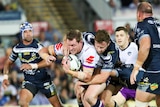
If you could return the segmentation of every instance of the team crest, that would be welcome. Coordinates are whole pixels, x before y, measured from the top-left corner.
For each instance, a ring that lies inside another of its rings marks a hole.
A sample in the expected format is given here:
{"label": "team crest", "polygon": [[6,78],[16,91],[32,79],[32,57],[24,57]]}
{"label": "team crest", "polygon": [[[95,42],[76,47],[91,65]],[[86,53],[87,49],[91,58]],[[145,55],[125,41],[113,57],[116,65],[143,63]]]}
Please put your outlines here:
{"label": "team crest", "polygon": [[128,56],[130,56],[132,52],[128,52]]}
{"label": "team crest", "polygon": [[154,83],[150,85],[150,89],[153,91],[157,89],[158,88],[158,84],[156,83]]}

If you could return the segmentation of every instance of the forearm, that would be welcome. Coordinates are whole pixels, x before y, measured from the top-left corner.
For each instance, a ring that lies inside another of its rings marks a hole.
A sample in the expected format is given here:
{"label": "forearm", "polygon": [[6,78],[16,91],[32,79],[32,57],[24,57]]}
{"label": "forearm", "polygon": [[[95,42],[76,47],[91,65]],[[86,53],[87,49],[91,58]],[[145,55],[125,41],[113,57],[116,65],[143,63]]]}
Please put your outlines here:
{"label": "forearm", "polygon": [[13,62],[8,59],[7,60],[4,65],[3,72],[4,75],[8,75],[10,66]]}
{"label": "forearm", "polygon": [[45,60],[46,60],[49,55],[49,52],[47,47],[43,47],[45,48],[42,48],[39,52],[40,57]]}
{"label": "forearm", "polygon": [[76,71],[69,70],[68,73],[69,74],[73,77],[74,77],[82,81],[87,82],[91,80],[91,76],[88,74],[84,72]]}
{"label": "forearm", "polygon": [[109,75],[107,76],[102,75],[104,74],[98,74],[94,76],[91,81],[88,82],[89,86],[91,84],[100,84],[106,82],[107,78],[108,80]]}
{"label": "forearm", "polygon": [[40,61],[42,62],[36,63],[34,64],[37,64],[37,68],[41,68],[49,66],[51,64],[47,64],[45,60]]}

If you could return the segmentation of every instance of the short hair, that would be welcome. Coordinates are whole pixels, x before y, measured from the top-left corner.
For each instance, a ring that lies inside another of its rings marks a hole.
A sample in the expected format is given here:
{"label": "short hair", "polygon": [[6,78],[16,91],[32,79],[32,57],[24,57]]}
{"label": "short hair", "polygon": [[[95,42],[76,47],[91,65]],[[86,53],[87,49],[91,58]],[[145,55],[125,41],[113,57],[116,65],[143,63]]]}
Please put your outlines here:
{"label": "short hair", "polygon": [[100,42],[98,43],[104,42],[109,43],[110,39],[110,37],[109,33],[105,30],[98,30],[96,33],[95,37],[95,41]]}
{"label": "short hair", "polygon": [[80,42],[82,39],[82,33],[78,30],[70,30],[66,35],[66,39],[67,39],[71,40],[76,39],[77,42]]}
{"label": "short hair", "polygon": [[146,2],[142,2],[138,5],[137,10],[138,11],[145,13],[153,14],[152,11],[152,5],[150,3]]}
{"label": "short hair", "polygon": [[126,33],[128,34],[128,30],[123,26],[120,26],[116,28],[115,33],[117,31],[121,31],[122,30]]}

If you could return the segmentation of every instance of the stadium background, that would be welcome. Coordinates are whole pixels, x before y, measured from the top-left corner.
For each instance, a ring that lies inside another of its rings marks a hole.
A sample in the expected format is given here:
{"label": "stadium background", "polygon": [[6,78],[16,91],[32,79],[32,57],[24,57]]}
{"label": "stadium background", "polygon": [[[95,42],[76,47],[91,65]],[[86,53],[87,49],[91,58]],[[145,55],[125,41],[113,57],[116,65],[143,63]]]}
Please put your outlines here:
{"label": "stadium background", "polygon": [[[128,30],[132,31],[136,23],[136,7],[139,2],[144,1],[148,1],[152,3],[154,10],[154,16],[158,19],[160,19],[160,15],[158,11],[160,8],[160,0],[0,0],[0,69],[1,73],[0,74],[0,80],[2,83],[2,76],[3,66],[5,61],[13,46],[20,41],[19,25],[23,22],[26,21],[33,23],[34,31],[35,38],[39,40],[43,44],[46,46],[52,43],[56,43],[62,40],[63,36],[68,30],[73,29],[78,29],[82,31],[95,31],[99,29],[103,29],[107,30],[111,35],[111,37],[114,41],[114,29],[118,26],[129,26]],[[66,107],[77,107],[76,102],[74,92],[73,94],[74,79],[67,75],[65,75],[63,71],[59,66],[61,59],[59,56],[59,60],[48,69],[48,71],[57,87],[58,92],[63,103],[66,103]],[[11,85],[9,89],[5,92],[1,86],[0,91],[0,106],[4,106],[4,105],[12,107],[17,104],[18,97],[18,93],[20,88],[21,82],[23,79],[23,74],[18,70],[19,62],[17,61],[15,65],[11,68],[10,73]],[[51,107],[47,101],[42,103],[40,100],[45,99],[43,95],[38,94],[41,99],[37,99],[37,96],[31,104],[31,107]],[[128,107],[134,107],[134,101],[130,100],[128,103]],[[151,101],[151,106],[155,107],[155,101]],[[48,36],[52,35],[53,38],[47,38],[47,34]]]}

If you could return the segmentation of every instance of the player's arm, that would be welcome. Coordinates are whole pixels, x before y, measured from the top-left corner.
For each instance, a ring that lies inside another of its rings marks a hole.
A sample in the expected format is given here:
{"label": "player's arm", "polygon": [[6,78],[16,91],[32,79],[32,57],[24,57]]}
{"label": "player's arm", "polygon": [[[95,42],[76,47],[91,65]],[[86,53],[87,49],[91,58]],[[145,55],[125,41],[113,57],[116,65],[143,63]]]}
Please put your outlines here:
{"label": "player's arm", "polygon": [[98,84],[105,83],[109,77],[110,76],[110,72],[106,71],[101,71],[100,74],[95,74],[97,75],[93,76],[92,80],[87,83],[88,85],[93,84]]}
{"label": "player's arm", "polygon": [[131,84],[134,84],[136,80],[136,77],[139,71],[139,68],[141,68],[145,60],[147,59],[150,49],[151,40],[149,36],[145,36],[147,37],[142,37],[140,41],[139,40],[139,45],[140,47],[139,48],[137,60],[134,66],[134,69],[133,70],[130,78]]}
{"label": "player's arm", "polygon": [[51,64],[49,64],[44,60],[43,60],[38,63],[31,63],[27,64],[26,62],[26,64],[22,64],[20,68],[20,70],[28,70],[41,68],[49,66]]}
{"label": "player's arm", "polygon": [[5,88],[9,85],[8,76],[10,67],[13,63],[14,62],[9,59],[7,59],[4,65],[3,74],[4,78],[3,76],[4,79],[2,85],[5,89],[7,89]]}
{"label": "player's arm", "polygon": [[73,72],[75,71],[71,72],[71,74],[72,76],[77,78],[82,81],[87,82],[91,80],[92,79],[92,75],[94,70],[94,68],[90,68],[86,67],[83,66],[83,71]]}
{"label": "player's arm", "polygon": [[75,78],[76,78],[82,81],[87,82],[91,80],[94,69],[95,68],[91,68],[85,67],[83,65],[83,71],[73,71],[69,69],[69,65],[64,61],[66,60],[63,60],[62,63],[63,70],[68,74]]}
{"label": "player's arm", "polygon": [[141,38],[140,42],[139,43],[139,47],[140,45],[138,53],[138,57],[135,65],[137,65],[141,67],[142,67],[143,64],[147,58],[150,50],[151,40],[149,36]]}
{"label": "player's arm", "polygon": [[41,58],[47,61],[47,63],[51,63],[51,62],[56,60],[55,56],[54,47],[55,46],[51,45],[47,47],[43,47],[43,48],[39,50],[39,54]]}

